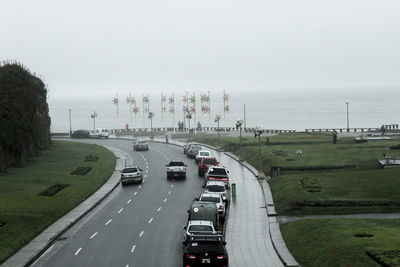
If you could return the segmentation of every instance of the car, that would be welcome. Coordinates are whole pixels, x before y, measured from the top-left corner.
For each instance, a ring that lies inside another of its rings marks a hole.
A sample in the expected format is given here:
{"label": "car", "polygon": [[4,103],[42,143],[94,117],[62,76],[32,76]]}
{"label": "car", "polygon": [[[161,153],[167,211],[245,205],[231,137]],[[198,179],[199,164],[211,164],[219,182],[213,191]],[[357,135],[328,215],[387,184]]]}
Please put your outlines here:
{"label": "car", "polygon": [[74,131],[70,136],[70,138],[88,138],[92,137],[90,135],[90,131],[84,130],[76,130],[78,131]]}
{"label": "car", "polygon": [[133,149],[136,151],[142,150],[144,151],[148,151],[149,149],[149,145],[147,141],[143,140],[136,140],[138,141],[134,142]]}
{"label": "car", "polygon": [[104,128],[97,128],[96,130],[91,132],[91,134],[90,134],[92,138],[107,138],[105,139],[109,138],[109,130]]}
{"label": "car", "polygon": [[198,151],[198,152],[195,157],[195,162],[197,165],[200,161],[201,163],[202,158],[207,156],[207,157],[211,156],[211,155],[210,151],[206,150],[202,150]]}
{"label": "car", "polygon": [[203,176],[206,171],[207,171],[210,166],[217,166],[219,163],[215,157],[208,157],[204,156],[200,162],[198,166],[198,174],[199,176]]}
{"label": "car", "polygon": [[229,263],[228,255],[225,247],[226,243],[223,239],[221,235],[218,234],[214,235],[199,235],[191,236],[188,240],[183,242],[184,247],[183,252],[183,267],[202,266],[210,266],[227,267]]}
{"label": "car", "polygon": [[202,150],[202,146],[199,144],[192,144],[188,147],[187,154],[186,152],[187,157],[191,158],[195,158],[195,157],[200,150]]}
{"label": "car", "polygon": [[220,194],[224,202],[227,202],[229,198],[228,190],[227,189],[224,182],[220,181],[208,181],[206,185],[204,186],[203,187],[205,192],[208,193],[213,193]]}
{"label": "car", "polygon": [[188,221],[200,220],[207,221],[211,221],[216,229],[221,230],[222,226],[222,225],[219,224],[219,217],[218,210],[215,204],[216,203],[208,202],[203,202],[196,200],[197,201],[192,201],[191,206],[189,210],[187,210],[188,214]]}
{"label": "car", "polygon": [[198,200],[202,202],[212,202],[216,205],[218,212],[220,218],[225,218],[226,211],[224,202],[221,195],[218,193],[202,193],[199,198]]}
{"label": "car", "polygon": [[187,166],[183,161],[170,161],[169,164],[166,165],[167,169],[167,179],[178,177],[186,178],[186,174]]}
{"label": "car", "polygon": [[124,185],[128,183],[142,183],[143,181],[143,170],[137,166],[132,166],[126,166],[121,172],[121,176],[120,181],[121,179],[121,184]]}
{"label": "car", "polygon": [[210,234],[216,234],[221,233],[216,231],[212,222],[213,221],[198,220],[194,220],[192,221],[188,221],[187,225],[184,228],[185,232],[184,236],[184,240],[188,240],[191,236],[195,235]]}
{"label": "car", "polygon": [[229,182],[229,178],[228,174],[229,172],[225,167],[221,166],[210,166],[206,172],[204,174],[204,185],[206,185],[208,181],[222,181],[224,182],[226,187],[228,188],[230,187]]}
{"label": "car", "polygon": [[188,155],[188,152],[191,146],[193,145],[197,145],[197,143],[191,142],[189,143],[184,144],[183,149],[184,154],[187,155]]}

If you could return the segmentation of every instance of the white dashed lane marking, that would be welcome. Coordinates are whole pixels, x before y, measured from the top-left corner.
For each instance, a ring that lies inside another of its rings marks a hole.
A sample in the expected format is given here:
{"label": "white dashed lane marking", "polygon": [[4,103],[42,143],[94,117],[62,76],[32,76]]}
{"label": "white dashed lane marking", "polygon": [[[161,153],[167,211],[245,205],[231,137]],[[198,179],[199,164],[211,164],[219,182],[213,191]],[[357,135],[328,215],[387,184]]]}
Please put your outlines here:
{"label": "white dashed lane marking", "polygon": [[162,208],[163,207],[159,207],[157,210],[158,213]]}
{"label": "white dashed lane marking", "polygon": [[[133,245],[131,249],[131,253],[133,253],[135,251],[136,245]],[[127,266],[128,266],[128,265],[127,264]]]}
{"label": "white dashed lane marking", "polygon": [[131,201],[131,200],[130,198],[127,202],[128,205]]}
{"label": "white dashed lane marking", "polygon": [[120,213],[123,211],[123,208],[122,208],[117,212]]}
{"label": "white dashed lane marking", "polygon": [[79,248],[75,253],[75,256],[77,256],[82,249],[83,248]]}
{"label": "white dashed lane marking", "polygon": [[107,224],[111,223],[112,219],[111,219],[108,221],[107,222],[105,225],[109,225]]}
{"label": "white dashed lane marking", "polygon": [[167,198],[165,198],[163,202],[165,203],[167,200]]}
{"label": "white dashed lane marking", "polygon": [[169,191],[168,194],[171,194],[171,191]]}
{"label": "white dashed lane marking", "polygon": [[139,185],[138,187],[140,190],[141,186],[141,185]]}
{"label": "white dashed lane marking", "polygon": [[138,193],[137,190],[134,194],[134,196]]}
{"label": "white dashed lane marking", "polygon": [[172,189],[174,187],[172,183],[171,186]]}
{"label": "white dashed lane marking", "polygon": [[139,233],[139,237],[142,237],[144,233],[144,231],[141,231],[140,235]]}
{"label": "white dashed lane marking", "polygon": [[89,238],[92,239],[99,233],[96,232]]}
{"label": "white dashed lane marking", "polygon": [[150,224],[153,220],[155,218],[151,218],[148,222]]}

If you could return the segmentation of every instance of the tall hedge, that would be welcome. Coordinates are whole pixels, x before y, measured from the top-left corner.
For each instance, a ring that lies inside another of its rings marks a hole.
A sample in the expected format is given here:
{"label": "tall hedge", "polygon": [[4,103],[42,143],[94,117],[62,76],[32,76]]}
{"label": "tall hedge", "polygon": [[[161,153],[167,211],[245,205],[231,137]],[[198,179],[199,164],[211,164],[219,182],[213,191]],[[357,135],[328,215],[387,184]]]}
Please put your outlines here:
{"label": "tall hedge", "polygon": [[28,70],[19,64],[6,64],[0,67],[0,171],[5,171],[7,166],[24,166],[29,156],[36,155],[42,150],[47,148],[51,145],[50,132],[50,118],[48,112],[47,95],[47,91],[43,82]]}

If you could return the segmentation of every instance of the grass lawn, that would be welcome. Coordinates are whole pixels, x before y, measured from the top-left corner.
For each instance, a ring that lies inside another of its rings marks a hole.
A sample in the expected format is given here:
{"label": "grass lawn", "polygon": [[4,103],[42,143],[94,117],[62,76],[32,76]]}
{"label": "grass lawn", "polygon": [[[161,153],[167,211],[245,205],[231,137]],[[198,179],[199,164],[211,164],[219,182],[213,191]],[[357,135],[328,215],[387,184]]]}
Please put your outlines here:
{"label": "grass lawn", "polygon": [[385,266],[400,266],[400,220],[396,219],[310,219],[289,223],[280,227],[287,246],[299,263],[304,266],[381,266],[366,253],[369,253],[375,256]]}
{"label": "grass lawn", "polygon": [[[41,155],[30,159],[26,168],[9,168],[6,174],[0,176],[0,222],[5,224],[0,227],[0,263],[6,259],[31,240],[53,222],[65,214],[96,191],[111,175],[115,167],[115,158],[113,153],[101,146],[69,142],[53,141],[53,145],[49,150],[43,151]],[[52,196],[39,195],[51,186],[57,184],[69,185]],[[77,167],[93,167],[86,175],[70,175]],[[98,161],[84,161],[86,155],[98,155]]]}

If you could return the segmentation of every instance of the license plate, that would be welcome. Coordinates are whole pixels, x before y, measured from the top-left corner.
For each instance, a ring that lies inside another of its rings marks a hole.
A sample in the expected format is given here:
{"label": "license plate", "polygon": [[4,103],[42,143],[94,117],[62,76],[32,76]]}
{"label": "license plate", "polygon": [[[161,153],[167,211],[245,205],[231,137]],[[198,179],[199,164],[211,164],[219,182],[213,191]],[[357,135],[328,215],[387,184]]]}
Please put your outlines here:
{"label": "license plate", "polygon": [[210,263],[210,259],[202,259],[202,263]]}
{"label": "license plate", "polygon": [[179,176],[179,174],[174,174],[174,176]]}

